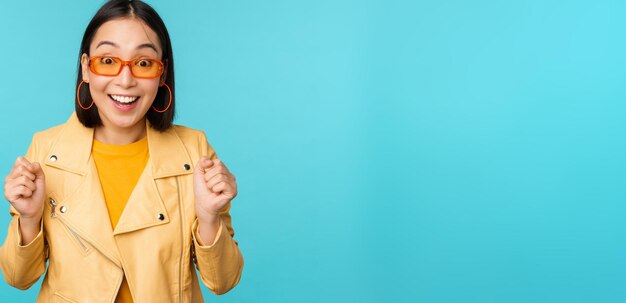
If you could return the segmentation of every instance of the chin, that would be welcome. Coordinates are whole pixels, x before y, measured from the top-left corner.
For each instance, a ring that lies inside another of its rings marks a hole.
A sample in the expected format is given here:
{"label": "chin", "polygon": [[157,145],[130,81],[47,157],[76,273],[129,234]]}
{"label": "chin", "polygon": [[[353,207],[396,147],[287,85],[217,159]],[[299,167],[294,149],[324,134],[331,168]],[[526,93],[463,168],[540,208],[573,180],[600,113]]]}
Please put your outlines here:
{"label": "chin", "polygon": [[138,123],[143,122],[143,118],[146,116],[137,116],[135,115],[122,117],[118,115],[112,116],[107,114],[106,121],[107,119],[111,127],[112,126],[119,128],[130,128],[135,127]]}

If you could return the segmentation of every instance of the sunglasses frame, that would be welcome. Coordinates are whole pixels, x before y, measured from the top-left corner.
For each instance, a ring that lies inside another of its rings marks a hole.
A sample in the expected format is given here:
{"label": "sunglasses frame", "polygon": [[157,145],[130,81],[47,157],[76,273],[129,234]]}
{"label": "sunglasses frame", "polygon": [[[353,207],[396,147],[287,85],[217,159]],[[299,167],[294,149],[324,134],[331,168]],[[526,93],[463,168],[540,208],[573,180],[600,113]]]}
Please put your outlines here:
{"label": "sunglasses frame", "polygon": [[[152,79],[159,78],[163,74],[164,70],[164,66],[162,61],[157,59],[143,58],[137,58],[127,61],[120,59],[122,58],[111,56],[94,56],[92,57],[88,57],[88,64],[90,71],[97,75],[106,76],[110,76],[114,77],[119,75],[125,66],[128,65],[131,73],[135,78],[148,79]],[[159,74],[153,77],[144,77],[135,75],[133,71],[132,64],[139,60],[149,60],[155,63],[158,63],[159,69]],[[116,74],[104,74],[96,72],[93,66],[93,60],[97,59],[101,59],[104,58],[110,58],[121,62],[121,66]]]}

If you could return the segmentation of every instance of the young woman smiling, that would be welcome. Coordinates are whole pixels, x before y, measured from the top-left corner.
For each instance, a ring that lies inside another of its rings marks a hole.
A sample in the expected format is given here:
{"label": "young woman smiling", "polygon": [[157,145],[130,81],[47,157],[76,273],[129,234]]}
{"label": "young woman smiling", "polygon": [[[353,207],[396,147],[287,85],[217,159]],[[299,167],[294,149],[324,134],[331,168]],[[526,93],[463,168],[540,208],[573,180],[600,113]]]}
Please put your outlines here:
{"label": "young woman smiling", "polygon": [[37,302],[203,302],[195,267],[204,284],[216,294],[226,293],[240,281],[243,259],[234,236],[229,209],[237,190],[235,177],[217,157],[203,132],[172,124],[175,109],[174,64],[168,32],[159,15],[148,5],[140,1],[114,0],[103,5],[88,25],[83,38],[80,52],[75,111],[66,123],[35,134],[25,157],[18,157],[5,182],[4,195],[10,203],[12,219],[4,245],[0,249],[0,266],[7,283],[21,289],[29,288],[45,272]]}

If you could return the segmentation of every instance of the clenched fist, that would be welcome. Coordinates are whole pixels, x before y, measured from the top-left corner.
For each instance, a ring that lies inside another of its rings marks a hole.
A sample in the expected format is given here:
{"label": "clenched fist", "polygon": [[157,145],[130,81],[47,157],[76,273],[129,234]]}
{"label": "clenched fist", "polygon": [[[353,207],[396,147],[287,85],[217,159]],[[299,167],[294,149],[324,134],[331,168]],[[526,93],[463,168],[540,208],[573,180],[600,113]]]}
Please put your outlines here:
{"label": "clenched fist", "polygon": [[45,193],[45,178],[43,170],[39,163],[31,163],[26,159],[22,157],[18,157],[10,173],[5,179],[5,184],[4,191],[5,197],[20,214],[20,230],[22,234],[22,241],[28,243],[35,237],[39,230],[39,223],[43,214]]}
{"label": "clenched fist", "polygon": [[194,175],[194,189],[196,216],[198,217],[200,234],[204,243],[212,243],[218,227],[219,219],[219,213],[237,194],[237,186],[235,177],[219,159],[211,160],[207,157],[203,157],[198,161]]}

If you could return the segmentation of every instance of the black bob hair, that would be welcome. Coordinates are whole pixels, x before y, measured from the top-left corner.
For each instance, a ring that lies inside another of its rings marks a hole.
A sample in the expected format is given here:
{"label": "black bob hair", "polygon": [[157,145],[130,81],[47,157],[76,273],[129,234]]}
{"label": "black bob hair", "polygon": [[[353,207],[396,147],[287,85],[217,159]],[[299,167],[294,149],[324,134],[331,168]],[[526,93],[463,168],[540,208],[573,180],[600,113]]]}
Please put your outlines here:
{"label": "black bob hair", "polygon": [[[167,29],[163,21],[156,11],[149,5],[141,1],[135,0],[112,0],[105,3],[97,12],[91,20],[86,29],[80,47],[76,87],[77,91],[83,78],[81,64],[81,58],[83,54],[90,55],[89,48],[96,32],[102,24],[115,19],[136,18],[142,21],[154,31],[159,38],[163,54],[161,59],[165,69],[165,83],[170,87],[172,102],[167,111],[160,113],[150,108],[146,115],[151,127],[159,131],[165,131],[171,127],[174,119],[175,100],[174,63],[171,42]],[[82,109],[79,104],[75,101],[75,111],[80,122],[86,127],[92,128],[103,125],[95,105],[87,110]],[[166,108],[169,102],[169,92],[165,86],[160,86],[153,103],[157,109],[162,110]],[[94,102],[85,82],[78,93],[79,102],[86,106]]]}

